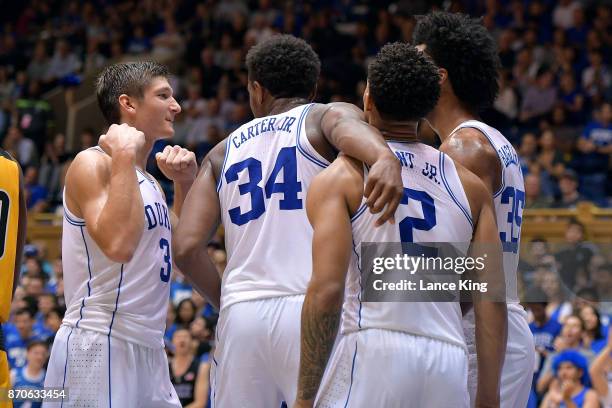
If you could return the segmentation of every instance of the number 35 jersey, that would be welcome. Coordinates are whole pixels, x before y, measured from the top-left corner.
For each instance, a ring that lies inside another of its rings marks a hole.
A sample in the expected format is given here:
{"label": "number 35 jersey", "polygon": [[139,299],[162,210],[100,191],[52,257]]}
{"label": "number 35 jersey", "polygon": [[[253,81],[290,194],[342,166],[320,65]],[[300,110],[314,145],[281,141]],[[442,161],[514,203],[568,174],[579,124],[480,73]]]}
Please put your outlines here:
{"label": "number 35 jersey", "polygon": [[388,141],[389,146],[401,162],[404,194],[395,215],[395,224],[387,223],[379,227],[374,226],[378,216],[370,213],[364,201],[351,219],[353,239],[353,251],[347,276],[341,327],[342,334],[373,328],[392,330],[433,338],[454,344],[465,349],[465,343],[461,321],[461,310],[458,302],[362,302],[363,285],[361,271],[362,264],[361,253],[362,243],[413,243],[444,242],[452,245],[461,253],[466,253],[473,236],[473,223],[468,200],[452,159],[439,151],[425,144]]}
{"label": "number 35 jersey", "polygon": [[311,276],[312,262],[311,258],[312,230],[305,211],[307,190],[313,178],[329,164],[310,144],[306,136],[305,119],[313,104],[307,104],[279,114],[255,119],[238,128],[227,139],[225,159],[217,188],[220,204],[227,254],[227,266],[223,274],[221,296],[221,309],[238,302],[275,297],[304,294]]}
{"label": "number 35 jersey", "polygon": [[171,232],[170,215],[163,196],[155,179],[135,168],[144,205],[144,228],[141,238],[131,261],[123,264],[115,262],[106,257],[90,235],[85,221],[72,214],[64,204],[62,255],[64,274],[64,287],[67,310],[62,324],[106,334],[119,339],[153,348],[162,348],[169,295],[169,281],[172,270],[171,249]]}
{"label": "number 35 jersey", "polygon": [[509,141],[496,129],[480,121],[470,120],[459,125],[451,134],[462,128],[475,128],[485,135],[497,153],[501,163],[502,171],[502,183],[500,189],[494,193],[493,197],[499,234],[503,249],[503,261],[506,283],[507,303],[512,304],[518,304],[519,300],[517,285],[517,271],[519,259],[520,239],[523,211],[525,204],[525,191],[523,177],[517,153]]}

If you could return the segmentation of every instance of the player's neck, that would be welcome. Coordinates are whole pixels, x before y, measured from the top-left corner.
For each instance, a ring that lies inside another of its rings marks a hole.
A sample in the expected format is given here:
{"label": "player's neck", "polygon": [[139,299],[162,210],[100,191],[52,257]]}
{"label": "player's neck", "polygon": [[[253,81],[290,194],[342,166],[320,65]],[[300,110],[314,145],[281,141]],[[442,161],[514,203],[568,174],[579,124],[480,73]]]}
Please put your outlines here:
{"label": "player's neck", "polygon": [[418,140],[417,132],[418,122],[414,121],[390,121],[381,119],[373,122],[371,124],[378,129],[386,140],[399,140],[407,142],[417,142]]}
{"label": "player's neck", "polygon": [[299,106],[309,103],[310,102],[306,98],[298,97],[293,97],[291,98],[277,98],[271,101],[268,107],[267,112],[267,116],[275,115],[286,112]]}
{"label": "player's neck", "polygon": [[441,97],[436,107],[426,118],[443,143],[448,138],[453,130],[462,123],[469,120],[479,120],[478,116],[474,114],[465,108],[454,95],[446,95],[448,96]]}

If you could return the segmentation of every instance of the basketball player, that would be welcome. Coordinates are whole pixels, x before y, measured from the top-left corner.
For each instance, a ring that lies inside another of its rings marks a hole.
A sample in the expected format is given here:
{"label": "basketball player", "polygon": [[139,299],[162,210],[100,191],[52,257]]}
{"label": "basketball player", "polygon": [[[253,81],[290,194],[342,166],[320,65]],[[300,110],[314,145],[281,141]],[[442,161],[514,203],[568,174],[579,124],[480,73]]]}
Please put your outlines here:
{"label": "basketball player", "polygon": [[[441,150],[476,174],[484,183],[494,200],[499,236],[502,242],[508,305],[508,338],[501,387],[501,406],[522,408],[526,406],[531,385],[535,355],[533,338],[526,320],[526,313],[519,304],[517,288],[517,271],[523,208],[525,204],[524,183],[517,154],[513,147],[500,132],[477,119],[479,111],[493,104],[498,91],[498,72],[499,62],[495,40],[479,22],[465,15],[435,12],[420,18],[415,29],[413,41],[431,57],[441,70],[441,96],[435,108],[428,116],[428,121],[442,140]],[[477,370],[474,352],[473,317],[470,312],[465,319],[466,337],[471,356],[470,365],[469,386],[472,403],[474,398]]]}
{"label": "basketball player", "polygon": [[[208,258],[206,243],[221,221],[224,226],[228,265],[223,274],[216,347],[211,376],[213,402],[217,407],[279,407],[282,402],[291,403],[295,398],[299,356],[300,311],[311,270],[311,249],[312,231],[305,212],[307,190],[313,177],[326,167],[340,150],[369,164],[374,177],[366,186],[367,203],[377,212],[385,208],[378,222],[383,223],[393,215],[401,197],[400,164],[377,131],[363,121],[363,112],[349,104],[312,104],[320,69],[319,57],[305,41],[288,35],[278,35],[252,47],[247,56],[248,86],[251,107],[256,118],[235,131],[205,158],[202,169],[186,201],[175,239],[176,263],[187,276],[206,275],[211,280],[219,275]],[[216,288],[206,294],[214,300]],[[212,290],[201,285],[203,293]]]}
{"label": "basketball player", "polygon": [[[79,153],[67,172],[64,199],[64,218],[62,244],[65,293],[67,309],[62,325],[55,338],[44,386],[66,388],[70,397],[57,406],[174,407],[181,405],[170,381],[163,340],[172,267],[171,250],[171,217],[160,186],[145,170],[146,160],[156,140],[171,137],[174,132],[172,122],[181,109],[173,96],[168,80],[168,68],[153,62],[119,63],[106,68],[97,79],[96,88],[99,105],[110,126],[108,132],[100,137],[98,146]],[[197,166],[194,154],[177,146],[167,148],[155,158],[163,173],[174,182],[176,216],[180,215],[181,204],[197,173]]]}
{"label": "basketball player", "polygon": [[[375,229],[372,215],[364,212],[363,187],[369,176],[362,163],[342,155],[314,179],[308,194],[307,213],[314,230],[313,245],[313,273],[303,305],[301,352],[297,407],[311,407],[325,369],[342,318],[341,332],[317,401],[316,407],[449,407],[468,407],[467,378],[467,352],[462,330],[459,302],[369,302],[361,300],[361,243],[366,242],[403,242],[491,243],[497,240],[492,203],[481,180],[437,150],[416,140],[417,120],[434,107],[440,92],[436,66],[414,47],[403,43],[395,43],[384,46],[369,67],[367,88],[364,94],[364,107],[369,123],[379,129],[401,162],[404,194],[396,215],[398,225],[387,224]],[[488,361],[479,388],[479,402],[489,407],[499,401],[498,387],[505,339],[486,337],[492,332],[505,334],[505,304],[482,300],[475,304],[479,333],[478,352]],[[494,265],[487,265],[488,282],[497,274]]]}
{"label": "basketball player", "polygon": [[[19,276],[26,235],[26,208],[22,174],[17,161],[12,158],[10,154],[0,149],[0,390],[10,388],[9,366],[4,343],[4,337],[1,325],[8,321],[12,296],[19,281]],[[0,402],[0,407],[12,407],[12,402]]]}

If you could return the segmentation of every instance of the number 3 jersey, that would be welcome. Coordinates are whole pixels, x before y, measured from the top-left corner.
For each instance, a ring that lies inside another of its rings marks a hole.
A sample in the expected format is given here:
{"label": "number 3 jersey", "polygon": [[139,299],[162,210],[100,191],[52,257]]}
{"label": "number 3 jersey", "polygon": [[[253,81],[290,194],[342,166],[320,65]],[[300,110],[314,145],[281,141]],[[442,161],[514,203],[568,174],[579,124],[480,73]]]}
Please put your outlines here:
{"label": "number 3 jersey", "polygon": [[501,163],[502,171],[502,184],[499,190],[494,193],[493,198],[499,234],[503,249],[503,262],[506,285],[507,301],[511,307],[524,310],[518,305],[519,301],[517,283],[517,271],[519,259],[520,238],[523,210],[525,203],[524,181],[517,153],[509,141],[496,129],[480,121],[471,120],[462,123],[450,133],[452,134],[462,128],[475,128],[485,135],[497,153]]}
{"label": "number 3 jersey", "polygon": [[423,143],[388,141],[388,145],[401,162],[404,195],[395,214],[395,224],[388,223],[375,228],[376,215],[371,214],[363,202],[351,219],[353,239],[353,251],[347,276],[341,326],[342,334],[373,328],[398,331],[438,339],[466,349],[461,320],[461,310],[458,302],[362,302],[361,247],[363,243],[388,243],[411,242],[417,243],[442,242],[451,244],[461,253],[466,253],[473,234],[473,223],[469,203],[452,158]]}
{"label": "number 3 jersey", "polygon": [[[144,230],[131,261],[124,264],[115,262],[106,257],[90,235],[85,221],[77,217],[69,211],[64,202],[64,212],[62,246],[62,257],[64,273],[64,289],[67,308],[62,324],[102,333],[119,339],[153,348],[162,348],[169,295],[169,282],[172,265],[170,254],[171,246],[171,233],[170,214],[156,180],[135,168],[144,205]],[[121,224],[114,227],[121,228]]]}
{"label": "number 3 jersey", "polygon": [[222,279],[221,310],[237,302],[274,297],[304,294],[311,276],[312,262],[311,258],[312,230],[305,211],[307,190],[313,178],[329,164],[312,146],[307,139],[305,125],[306,117],[313,104],[300,106],[283,113],[255,119],[238,128],[227,139],[225,160],[217,185],[227,253],[227,265]]}

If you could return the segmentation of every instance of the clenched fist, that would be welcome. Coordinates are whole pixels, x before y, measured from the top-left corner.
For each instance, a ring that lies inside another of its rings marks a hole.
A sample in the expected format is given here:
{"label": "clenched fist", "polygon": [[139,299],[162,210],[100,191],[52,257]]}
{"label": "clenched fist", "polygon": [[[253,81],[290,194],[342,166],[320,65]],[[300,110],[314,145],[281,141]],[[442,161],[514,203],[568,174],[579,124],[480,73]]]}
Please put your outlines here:
{"label": "clenched fist", "polygon": [[194,153],[177,145],[173,146],[166,146],[162,152],[156,154],[156,160],[159,168],[166,177],[171,180],[177,182],[192,182],[196,177],[198,168],[195,155]]}
{"label": "clenched fist", "polygon": [[114,154],[112,153],[123,152],[135,154],[145,145],[145,137],[144,133],[131,126],[124,124],[118,125],[113,123],[109,128],[106,134],[101,135],[98,143],[102,149],[112,156]]}

